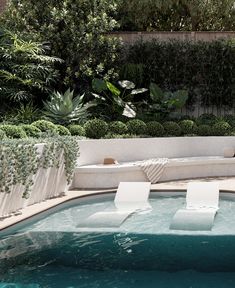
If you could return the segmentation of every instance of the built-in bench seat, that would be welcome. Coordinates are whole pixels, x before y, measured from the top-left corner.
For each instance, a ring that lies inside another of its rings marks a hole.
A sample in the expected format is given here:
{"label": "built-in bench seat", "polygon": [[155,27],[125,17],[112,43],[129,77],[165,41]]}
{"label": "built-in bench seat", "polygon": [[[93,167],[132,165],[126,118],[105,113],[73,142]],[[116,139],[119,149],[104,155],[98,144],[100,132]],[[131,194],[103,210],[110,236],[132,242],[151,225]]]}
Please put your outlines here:
{"label": "built-in bench seat", "polygon": [[[96,164],[90,165],[78,166],[75,171],[74,180],[72,186],[74,188],[112,188],[118,186],[119,182],[142,181],[148,181],[145,174],[138,165],[137,160],[132,162],[126,162],[110,165]],[[173,158],[169,160],[159,181],[165,181],[185,179],[203,177],[228,176],[235,176],[235,158],[225,158],[221,156],[201,156],[199,157],[195,157]]]}

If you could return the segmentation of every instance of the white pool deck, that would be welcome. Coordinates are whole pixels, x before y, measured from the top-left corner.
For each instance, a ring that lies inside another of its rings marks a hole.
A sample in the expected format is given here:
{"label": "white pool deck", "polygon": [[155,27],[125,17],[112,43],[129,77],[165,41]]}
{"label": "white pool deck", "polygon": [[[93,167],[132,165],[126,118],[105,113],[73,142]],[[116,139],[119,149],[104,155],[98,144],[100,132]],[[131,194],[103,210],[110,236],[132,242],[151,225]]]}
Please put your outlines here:
{"label": "white pool deck", "polygon": [[[65,202],[81,197],[90,196],[101,193],[105,193],[116,192],[112,189],[94,189],[92,190],[70,190],[66,196],[61,197],[52,199],[36,204],[27,207],[22,210],[22,214],[14,216],[0,220],[0,237],[1,235],[1,230],[2,230],[15,224],[31,217],[49,209]],[[151,185],[151,190],[158,192],[173,192],[186,191],[188,183],[194,181],[199,181],[211,182],[215,181],[219,183],[219,188],[221,192],[235,193],[235,177],[215,177],[213,178],[204,178],[188,180],[170,181],[169,182],[159,183]]]}

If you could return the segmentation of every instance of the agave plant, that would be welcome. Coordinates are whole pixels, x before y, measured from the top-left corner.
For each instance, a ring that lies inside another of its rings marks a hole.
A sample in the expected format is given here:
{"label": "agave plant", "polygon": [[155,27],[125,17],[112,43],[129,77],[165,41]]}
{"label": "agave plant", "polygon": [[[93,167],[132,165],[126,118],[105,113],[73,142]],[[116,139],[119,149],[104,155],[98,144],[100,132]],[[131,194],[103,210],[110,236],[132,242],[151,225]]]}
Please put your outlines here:
{"label": "agave plant", "polygon": [[78,123],[82,123],[85,122],[89,114],[88,109],[96,104],[89,102],[84,105],[84,94],[74,97],[74,91],[69,89],[63,94],[55,91],[51,95],[49,101],[44,102],[44,109],[43,114],[50,120],[56,123],[61,124],[68,124],[75,121]]}

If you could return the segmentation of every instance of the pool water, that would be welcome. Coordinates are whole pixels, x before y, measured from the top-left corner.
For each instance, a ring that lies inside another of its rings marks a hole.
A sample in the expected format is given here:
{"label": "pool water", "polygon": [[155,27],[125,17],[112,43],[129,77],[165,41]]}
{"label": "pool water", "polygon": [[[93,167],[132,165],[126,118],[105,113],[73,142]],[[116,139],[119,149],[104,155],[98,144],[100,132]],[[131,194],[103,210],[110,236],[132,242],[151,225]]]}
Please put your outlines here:
{"label": "pool water", "polygon": [[152,208],[133,215],[126,220],[120,228],[96,228],[82,227],[81,223],[90,215],[96,212],[113,210],[113,196],[93,202],[88,201],[58,211],[41,219],[15,229],[0,239],[0,288],[16,288],[66,287],[70,288],[81,287],[123,288],[154,287],[215,287],[235,287],[235,202],[230,198],[224,197],[220,199],[220,209],[216,217],[212,231],[177,231],[169,229],[172,218],[176,211],[185,206],[185,196],[171,197],[155,196],[149,200]]}

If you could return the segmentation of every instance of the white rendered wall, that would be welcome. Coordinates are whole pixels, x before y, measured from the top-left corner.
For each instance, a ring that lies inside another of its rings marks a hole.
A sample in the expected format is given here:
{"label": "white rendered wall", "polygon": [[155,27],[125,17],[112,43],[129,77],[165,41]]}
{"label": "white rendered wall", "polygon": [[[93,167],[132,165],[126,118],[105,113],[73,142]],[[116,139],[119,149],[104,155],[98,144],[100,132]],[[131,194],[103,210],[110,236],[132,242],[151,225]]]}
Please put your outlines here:
{"label": "white rendered wall", "polygon": [[79,140],[80,152],[80,156],[78,160],[78,165],[86,165],[103,163],[103,159],[110,156],[120,162],[124,162],[142,160],[152,158],[164,157],[169,158],[187,157],[208,156],[223,156],[224,148],[231,147],[235,147],[235,136],[229,137],[180,137],[158,138],[123,139],[116,139],[84,140]]}
{"label": "white rendered wall", "polygon": [[[31,189],[31,191],[28,199],[22,198],[23,193],[24,189],[23,189],[22,185],[17,185],[13,186],[10,193],[6,193],[0,192],[0,217],[7,217],[17,213],[23,208],[33,204],[41,202],[51,198],[58,197],[65,194],[68,189],[67,181],[65,173],[64,160],[62,153],[60,159],[60,164],[59,169],[54,168],[54,167],[46,169],[39,169],[36,174],[33,178],[34,183]],[[37,145],[39,153],[42,153],[43,144]]]}

